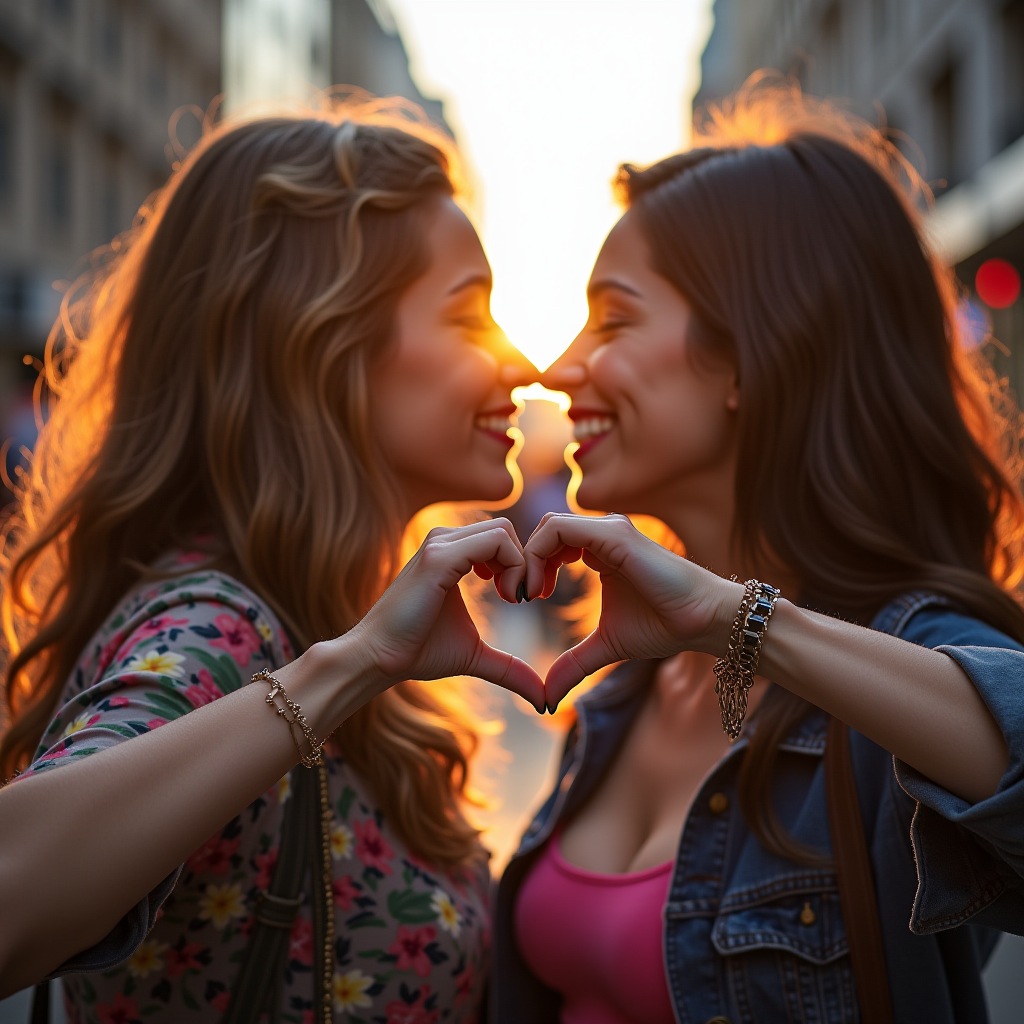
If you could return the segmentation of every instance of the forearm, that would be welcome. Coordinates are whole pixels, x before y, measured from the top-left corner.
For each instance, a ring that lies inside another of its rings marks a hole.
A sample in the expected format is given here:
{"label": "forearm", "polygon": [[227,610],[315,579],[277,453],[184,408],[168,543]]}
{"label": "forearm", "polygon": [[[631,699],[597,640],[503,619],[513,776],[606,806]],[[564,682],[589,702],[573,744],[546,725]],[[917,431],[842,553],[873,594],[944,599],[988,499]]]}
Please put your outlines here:
{"label": "forearm", "polygon": [[[0,790],[0,905],[4,922],[0,937],[0,997],[37,980],[76,953],[98,943],[131,908],[231,818],[277,782],[299,759],[288,727],[264,701],[267,686],[247,686],[147,734],[84,759],[81,763],[34,776]],[[374,693],[375,684],[358,663],[360,654],[343,640],[318,646],[277,673],[319,737],[325,736]]]}
{"label": "forearm", "polygon": [[772,618],[761,656],[759,673],[829,712],[954,794],[973,803],[993,795],[1008,764],[1008,749],[1000,730],[968,676],[954,660],[945,655],[878,632],[798,608],[787,601],[780,601]]}

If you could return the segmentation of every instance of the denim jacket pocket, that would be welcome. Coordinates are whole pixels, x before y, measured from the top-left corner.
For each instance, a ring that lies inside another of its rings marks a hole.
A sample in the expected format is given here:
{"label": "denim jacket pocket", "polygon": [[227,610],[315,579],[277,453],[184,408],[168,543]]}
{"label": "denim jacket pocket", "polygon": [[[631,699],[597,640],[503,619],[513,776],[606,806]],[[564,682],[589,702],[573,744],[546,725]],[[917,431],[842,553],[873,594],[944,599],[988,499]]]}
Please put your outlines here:
{"label": "denim jacket pocket", "polygon": [[769,900],[753,898],[747,902],[727,900],[723,902],[712,930],[712,942],[718,953],[724,956],[759,949],[773,949],[791,952],[809,963],[823,965],[834,961],[849,953],[838,893],[833,886],[829,889],[805,887],[797,885]]}
{"label": "denim jacket pocket", "polygon": [[858,1024],[860,1019],[844,924],[834,875],[806,874],[777,880],[769,886],[726,895],[712,929],[712,943],[722,958],[723,978],[736,1019],[745,1023],[760,1019],[754,1008],[774,1007],[778,1018],[808,1024]]}

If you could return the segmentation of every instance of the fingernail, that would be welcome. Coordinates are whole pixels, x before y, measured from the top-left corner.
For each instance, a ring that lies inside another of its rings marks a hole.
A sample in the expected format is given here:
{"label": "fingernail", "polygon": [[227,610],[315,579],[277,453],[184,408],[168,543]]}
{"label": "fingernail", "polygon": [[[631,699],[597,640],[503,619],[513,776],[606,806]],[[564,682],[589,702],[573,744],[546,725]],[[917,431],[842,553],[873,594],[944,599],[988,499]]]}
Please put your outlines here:
{"label": "fingernail", "polygon": [[524,579],[517,585],[516,596],[516,602],[520,603],[531,600],[526,596],[526,584]]}

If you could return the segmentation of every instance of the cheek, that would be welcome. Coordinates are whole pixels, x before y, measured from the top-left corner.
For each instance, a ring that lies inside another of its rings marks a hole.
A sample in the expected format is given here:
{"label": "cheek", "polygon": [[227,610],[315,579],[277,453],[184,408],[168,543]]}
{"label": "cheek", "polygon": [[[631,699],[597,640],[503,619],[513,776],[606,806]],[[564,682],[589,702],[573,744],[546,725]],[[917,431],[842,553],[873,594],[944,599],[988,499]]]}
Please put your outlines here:
{"label": "cheek", "polygon": [[630,460],[649,465],[652,461],[678,464],[678,468],[721,458],[730,438],[731,418],[725,406],[725,396],[732,376],[695,369],[679,342],[638,341],[635,345],[609,346],[595,354],[590,366],[591,378],[601,394],[614,404],[619,415],[621,443]]}

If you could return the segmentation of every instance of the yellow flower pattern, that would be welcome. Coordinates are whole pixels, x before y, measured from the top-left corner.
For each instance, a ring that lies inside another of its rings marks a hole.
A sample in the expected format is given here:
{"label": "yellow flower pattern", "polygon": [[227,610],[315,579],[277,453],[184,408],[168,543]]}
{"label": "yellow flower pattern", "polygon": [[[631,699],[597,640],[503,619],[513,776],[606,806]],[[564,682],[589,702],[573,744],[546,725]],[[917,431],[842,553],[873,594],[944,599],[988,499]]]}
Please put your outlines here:
{"label": "yellow flower pattern", "polygon": [[161,955],[169,946],[165,943],[161,943],[154,940],[146,940],[137,949],[128,962],[128,968],[131,975],[137,978],[143,978],[155,971],[162,971],[165,965]]}
{"label": "yellow flower pattern", "polygon": [[454,937],[458,937],[462,924],[462,917],[454,903],[445,891],[440,888],[436,888],[431,899],[431,906],[438,916],[438,922],[442,928]]}
{"label": "yellow flower pattern", "polygon": [[372,1006],[372,1001],[366,994],[367,990],[373,985],[373,978],[369,977],[360,969],[354,969],[343,975],[335,973],[333,980],[333,992],[335,1009],[342,1011],[347,1011],[354,1008]]}
{"label": "yellow flower pattern", "polygon": [[185,674],[180,665],[186,660],[183,655],[172,652],[162,652],[154,649],[140,656],[136,655],[126,666],[126,670],[132,672],[148,672],[180,678]]}
{"label": "yellow flower pattern", "polygon": [[349,828],[342,824],[334,824],[331,829],[331,848],[332,856],[336,859],[346,859],[352,856],[354,839],[353,834]]}
{"label": "yellow flower pattern", "polygon": [[248,915],[242,897],[241,885],[235,884],[226,884],[222,885],[208,884],[199,902],[199,918],[206,920],[211,920],[215,927],[223,928],[234,918],[242,918]]}

